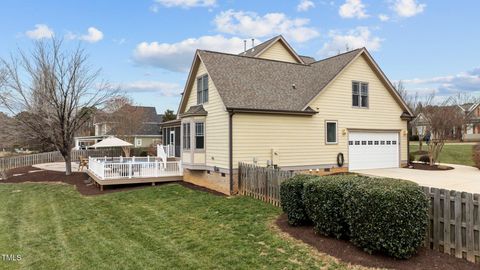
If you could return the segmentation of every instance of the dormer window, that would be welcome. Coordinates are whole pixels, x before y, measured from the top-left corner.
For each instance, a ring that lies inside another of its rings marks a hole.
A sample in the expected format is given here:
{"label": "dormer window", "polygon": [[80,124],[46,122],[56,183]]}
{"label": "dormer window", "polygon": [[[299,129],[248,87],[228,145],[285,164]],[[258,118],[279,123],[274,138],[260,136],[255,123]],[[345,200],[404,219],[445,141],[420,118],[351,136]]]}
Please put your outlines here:
{"label": "dormer window", "polygon": [[352,82],[352,107],[368,108],[369,104],[368,103],[368,83],[360,82]]}
{"label": "dormer window", "polygon": [[197,102],[198,106],[200,104],[207,103],[208,101],[208,75],[204,75],[198,78],[197,79]]}

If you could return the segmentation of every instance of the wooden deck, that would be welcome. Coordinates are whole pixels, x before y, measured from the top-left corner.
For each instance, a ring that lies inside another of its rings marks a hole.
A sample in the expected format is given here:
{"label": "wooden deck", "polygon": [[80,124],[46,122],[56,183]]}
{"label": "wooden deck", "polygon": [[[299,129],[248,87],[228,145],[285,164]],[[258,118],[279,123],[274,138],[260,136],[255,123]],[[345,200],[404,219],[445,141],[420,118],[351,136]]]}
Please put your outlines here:
{"label": "wooden deck", "polygon": [[153,186],[156,183],[170,182],[183,181],[183,175],[162,176],[158,177],[138,178],[133,177],[129,179],[128,178],[110,179],[103,180],[98,178],[97,176],[88,170],[87,169],[87,173],[99,188],[103,191],[103,186],[116,185],[128,184],[151,183]]}

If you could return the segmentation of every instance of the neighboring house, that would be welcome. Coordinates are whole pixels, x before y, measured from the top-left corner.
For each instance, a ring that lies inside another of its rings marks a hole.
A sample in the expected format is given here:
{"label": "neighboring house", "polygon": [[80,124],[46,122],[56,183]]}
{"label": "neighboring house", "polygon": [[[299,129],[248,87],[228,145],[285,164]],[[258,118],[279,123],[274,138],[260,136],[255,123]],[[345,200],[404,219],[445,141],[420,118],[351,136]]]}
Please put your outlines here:
{"label": "neighboring house", "polygon": [[[462,123],[459,123],[457,127],[452,130],[450,135],[450,139],[454,140],[475,141],[480,141],[480,103],[469,103],[457,106],[460,113],[465,114],[468,122],[464,127]],[[428,130],[428,125],[427,120],[423,114],[419,113],[411,122],[412,130],[412,135],[425,135]]]}
{"label": "neighboring house", "polygon": [[[153,144],[160,144],[162,141],[162,137],[160,125],[161,125],[163,115],[158,115],[155,108],[156,107],[132,106],[141,118],[142,119],[133,119],[130,121],[141,121],[140,127],[133,132],[122,130],[122,132],[117,130],[118,123],[112,122],[115,118],[110,116],[116,113],[97,113],[94,117],[95,136],[87,136],[75,137],[75,149],[85,149],[109,136],[125,137],[134,144],[134,147],[138,148],[149,147]],[[120,125],[128,125],[128,121],[124,123],[120,123]]]}
{"label": "neighboring house", "polygon": [[461,106],[462,110],[469,116],[468,118],[469,122],[465,128],[463,139],[466,141],[480,141],[480,102],[473,104],[468,104]]}
{"label": "neighboring house", "polygon": [[[343,165],[344,171],[361,169],[398,167],[407,162],[407,121],[412,118],[412,113],[366,49],[361,48],[318,61],[312,58],[298,55],[282,36],[277,36],[238,55],[202,50],[196,52],[179,107],[177,126],[181,125],[181,134],[177,134],[182,148],[181,157],[184,170],[184,181],[192,182],[229,194],[237,192],[238,162],[254,163],[264,166],[277,166],[282,169],[291,170],[326,169]],[[341,153],[345,163],[337,162]]]}

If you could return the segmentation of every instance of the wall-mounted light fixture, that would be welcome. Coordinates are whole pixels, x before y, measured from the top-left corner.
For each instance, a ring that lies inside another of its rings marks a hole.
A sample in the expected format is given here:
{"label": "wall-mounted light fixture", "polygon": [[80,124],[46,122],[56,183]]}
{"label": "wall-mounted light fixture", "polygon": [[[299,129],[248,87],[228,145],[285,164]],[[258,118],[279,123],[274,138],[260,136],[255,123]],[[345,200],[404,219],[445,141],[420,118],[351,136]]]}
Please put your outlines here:
{"label": "wall-mounted light fixture", "polygon": [[342,135],[346,135],[347,134],[347,130],[348,129],[344,128],[342,130]]}

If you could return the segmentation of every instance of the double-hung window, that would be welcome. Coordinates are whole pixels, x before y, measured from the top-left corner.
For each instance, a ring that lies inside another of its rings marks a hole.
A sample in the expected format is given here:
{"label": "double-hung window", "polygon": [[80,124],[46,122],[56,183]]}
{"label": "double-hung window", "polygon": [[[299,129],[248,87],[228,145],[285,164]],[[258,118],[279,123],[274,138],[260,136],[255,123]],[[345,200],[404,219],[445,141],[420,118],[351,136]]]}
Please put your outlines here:
{"label": "double-hung window", "polygon": [[183,149],[188,150],[189,150],[191,146],[190,145],[190,123],[184,123],[183,126]]}
{"label": "double-hung window", "polygon": [[205,142],[204,129],[204,123],[202,122],[198,122],[196,123],[195,124],[195,148],[198,149],[204,149]]}
{"label": "double-hung window", "polygon": [[198,78],[197,79],[197,104],[201,104],[209,102],[208,101],[208,75],[204,75]]}
{"label": "double-hung window", "polygon": [[368,108],[369,104],[368,99],[368,83],[360,82],[352,82],[352,106],[355,107]]}

